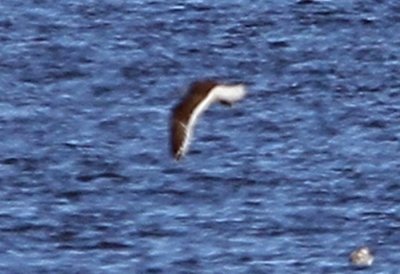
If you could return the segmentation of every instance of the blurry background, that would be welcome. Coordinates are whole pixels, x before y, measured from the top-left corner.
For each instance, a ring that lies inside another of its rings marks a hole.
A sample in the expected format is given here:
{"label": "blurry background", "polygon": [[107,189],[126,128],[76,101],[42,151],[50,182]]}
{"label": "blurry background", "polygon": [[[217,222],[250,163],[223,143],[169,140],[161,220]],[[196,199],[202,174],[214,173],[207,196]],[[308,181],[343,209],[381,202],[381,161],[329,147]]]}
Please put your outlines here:
{"label": "blurry background", "polygon": [[[0,8],[0,273],[348,273],[355,270],[348,262],[348,254],[357,246],[368,245],[374,252],[377,260],[365,273],[397,273],[400,259],[400,93],[400,2],[395,0],[243,1],[236,0],[170,1],[101,0],[95,1],[1,0]],[[173,161],[168,151],[168,114],[194,79],[210,78],[249,84],[249,96],[231,109],[213,105],[198,124],[189,154],[180,162]]]}

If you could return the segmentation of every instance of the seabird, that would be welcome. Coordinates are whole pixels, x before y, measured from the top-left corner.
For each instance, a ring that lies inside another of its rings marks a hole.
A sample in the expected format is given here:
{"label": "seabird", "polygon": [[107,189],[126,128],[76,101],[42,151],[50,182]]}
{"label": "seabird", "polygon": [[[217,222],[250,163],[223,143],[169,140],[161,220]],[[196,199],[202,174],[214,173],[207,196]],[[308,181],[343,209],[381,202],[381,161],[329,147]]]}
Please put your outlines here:
{"label": "seabird", "polygon": [[374,260],[374,257],[368,247],[364,246],[365,247],[361,247],[353,251],[350,255],[350,261],[351,261],[353,265],[361,267],[371,266]]}
{"label": "seabird", "polygon": [[220,84],[214,81],[207,80],[195,82],[191,85],[186,95],[172,110],[170,125],[170,135],[171,151],[174,158],[178,160],[185,155],[188,150],[189,145],[194,129],[196,123],[201,114],[214,102],[218,102],[229,106],[245,97],[246,91],[244,84],[231,85],[225,84]]}

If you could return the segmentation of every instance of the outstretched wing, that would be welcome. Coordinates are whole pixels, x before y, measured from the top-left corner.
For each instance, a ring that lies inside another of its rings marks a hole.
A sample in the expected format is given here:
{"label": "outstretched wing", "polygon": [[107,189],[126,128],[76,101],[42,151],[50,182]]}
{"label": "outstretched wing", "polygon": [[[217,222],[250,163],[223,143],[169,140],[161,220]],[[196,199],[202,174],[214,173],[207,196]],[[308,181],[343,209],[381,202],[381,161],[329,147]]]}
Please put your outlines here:
{"label": "outstretched wing", "polygon": [[216,100],[222,103],[222,104],[231,105],[240,100],[243,99],[246,94],[246,91],[245,86],[240,84],[241,85],[218,85],[214,87],[210,92],[214,94],[215,100]]}
{"label": "outstretched wing", "polygon": [[171,135],[171,144],[172,154],[174,155],[175,159],[179,160],[182,156],[186,154],[192,137],[195,125],[201,115],[208,107],[212,102],[213,102],[214,98],[211,93],[204,97],[197,96],[197,98],[191,94],[191,96],[187,96],[179,105],[174,108],[172,113],[171,130],[170,137]]}
{"label": "outstretched wing", "polygon": [[171,123],[171,129],[170,135],[171,141],[170,139],[171,149],[172,155],[174,155],[175,159],[179,160],[186,152],[188,148],[189,143],[189,139],[187,127],[187,124],[185,125],[184,121],[180,120],[176,117],[173,117]]}
{"label": "outstretched wing", "polygon": [[175,158],[175,159],[179,160],[187,151],[193,134],[194,128],[201,114],[213,103],[217,101],[226,104],[230,105],[242,99],[246,93],[244,85],[216,85],[208,90],[192,89],[190,93],[172,111],[170,134],[171,151]]}

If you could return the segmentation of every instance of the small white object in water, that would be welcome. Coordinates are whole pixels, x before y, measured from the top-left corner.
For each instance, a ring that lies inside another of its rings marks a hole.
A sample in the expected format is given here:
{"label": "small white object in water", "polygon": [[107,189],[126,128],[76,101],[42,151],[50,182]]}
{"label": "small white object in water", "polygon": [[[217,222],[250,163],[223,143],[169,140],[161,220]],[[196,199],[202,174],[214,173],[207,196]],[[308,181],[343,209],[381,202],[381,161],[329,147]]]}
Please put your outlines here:
{"label": "small white object in water", "polygon": [[363,267],[367,266],[371,266],[374,260],[374,257],[371,252],[369,248],[364,246],[365,247],[361,247],[353,251],[350,255],[350,259],[353,265]]}

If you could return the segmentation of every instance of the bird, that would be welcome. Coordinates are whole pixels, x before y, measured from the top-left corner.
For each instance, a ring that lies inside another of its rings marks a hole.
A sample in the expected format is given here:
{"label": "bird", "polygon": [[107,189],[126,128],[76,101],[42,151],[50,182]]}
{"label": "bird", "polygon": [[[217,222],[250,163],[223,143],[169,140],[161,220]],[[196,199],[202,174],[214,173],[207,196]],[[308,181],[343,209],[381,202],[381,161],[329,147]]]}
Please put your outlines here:
{"label": "bird", "polygon": [[179,160],[187,153],[194,130],[196,124],[201,114],[205,112],[211,104],[218,102],[224,105],[232,106],[236,102],[244,98],[247,92],[245,84],[226,84],[211,80],[203,80],[199,81],[196,81],[190,85],[187,93],[179,103],[173,107],[170,119],[170,141],[171,153],[176,160]]}
{"label": "bird", "polygon": [[363,246],[351,252],[350,256],[350,260],[353,265],[361,267],[371,266],[374,260],[374,257],[371,252],[369,248],[365,246]]}

